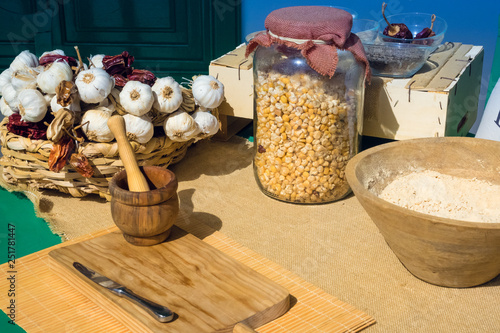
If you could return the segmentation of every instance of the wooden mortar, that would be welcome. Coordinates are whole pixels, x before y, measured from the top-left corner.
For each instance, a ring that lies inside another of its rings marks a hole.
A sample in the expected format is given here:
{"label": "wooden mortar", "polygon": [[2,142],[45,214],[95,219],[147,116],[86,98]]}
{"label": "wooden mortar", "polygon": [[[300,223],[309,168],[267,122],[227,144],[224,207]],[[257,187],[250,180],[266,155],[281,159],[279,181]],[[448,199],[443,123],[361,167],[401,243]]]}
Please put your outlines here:
{"label": "wooden mortar", "polygon": [[124,120],[121,116],[112,116],[108,122],[108,126],[116,138],[121,159],[126,169],[114,175],[109,184],[109,190],[111,194],[111,211],[114,222],[123,233],[124,237],[129,243],[140,246],[150,246],[163,242],[168,237],[179,212],[179,200],[177,194],[178,183],[175,174],[167,169],[155,166],[147,166],[139,168],[132,148],[126,137]]}

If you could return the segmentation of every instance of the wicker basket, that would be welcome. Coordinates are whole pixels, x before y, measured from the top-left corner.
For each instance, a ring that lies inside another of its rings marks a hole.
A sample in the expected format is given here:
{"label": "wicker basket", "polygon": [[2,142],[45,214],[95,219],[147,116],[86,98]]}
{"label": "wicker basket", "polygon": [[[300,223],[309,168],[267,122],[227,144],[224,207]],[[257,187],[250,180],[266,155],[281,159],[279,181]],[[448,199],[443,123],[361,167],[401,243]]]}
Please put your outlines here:
{"label": "wicker basket", "polygon": [[[49,170],[48,161],[53,142],[45,140],[33,140],[10,133],[7,129],[8,118],[4,118],[0,125],[0,142],[2,146],[1,151],[0,165],[2,166],[1,175],[6,183],[13,185],[40,188],[55,189],[61,192],[68,193],[75,197],[81,197],[91,193],[97,194],[109,200],[110,196],[108,189],[108,183],[114,174],[124,168],[118,153],[117,142],[105,143],[84,142],[78,146],[77,152],[85,155],[94,169],[94,175],[90,178],[85,178],[74,169],[69,163],[58,173]],[[139,165],[155,165],[164,167],[177,162],[183,158],[188,148],[196,139],[185,142],[175,142],[166,137],[154,137],[146,144],[131,143]]]}

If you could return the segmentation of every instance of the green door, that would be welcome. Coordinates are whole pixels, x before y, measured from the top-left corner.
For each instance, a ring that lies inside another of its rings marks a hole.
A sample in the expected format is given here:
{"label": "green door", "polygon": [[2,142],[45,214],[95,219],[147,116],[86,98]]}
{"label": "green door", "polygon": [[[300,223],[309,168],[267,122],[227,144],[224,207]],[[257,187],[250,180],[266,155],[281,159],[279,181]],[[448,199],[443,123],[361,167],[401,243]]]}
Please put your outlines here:
{"label": "green door", "polygon": [[160,77],[170,75],[179,81],[184,77],[189,78],[196,74],[207,73],[209,61],[235,48],[240,42],[241,29],[240,0],[142,0],[138,1],[112,0],[103,1],[91,0],[19,0],[15,1],[2,1],[0,5],[0,68],[5,69],[17,54],[27,48],[38,56],[45,51],[56,49],[63,49],[67,55],[76,56],[74,46],[78,46],[83,58],[98,54],[116,55],[126,50],[135,57],[134,67],[140,69],[148,69]]}

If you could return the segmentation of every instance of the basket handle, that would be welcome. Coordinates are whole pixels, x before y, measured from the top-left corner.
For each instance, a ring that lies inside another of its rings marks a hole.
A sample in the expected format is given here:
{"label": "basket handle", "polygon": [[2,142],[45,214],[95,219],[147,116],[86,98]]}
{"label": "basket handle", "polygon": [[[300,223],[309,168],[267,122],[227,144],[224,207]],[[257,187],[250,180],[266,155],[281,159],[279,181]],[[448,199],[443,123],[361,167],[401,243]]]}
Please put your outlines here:
{"label": "basket handle", "polygon": [[118,145],[119,154],[123,164],[127,173],[127,179],[129,190],[135,192],[142,192],[150,190],[147,180],[139,168],[134,152],[126,136],[125,122],[122,116],[118,115],[114,115],[108,119],[107,124],[109,128],[114,135]]}

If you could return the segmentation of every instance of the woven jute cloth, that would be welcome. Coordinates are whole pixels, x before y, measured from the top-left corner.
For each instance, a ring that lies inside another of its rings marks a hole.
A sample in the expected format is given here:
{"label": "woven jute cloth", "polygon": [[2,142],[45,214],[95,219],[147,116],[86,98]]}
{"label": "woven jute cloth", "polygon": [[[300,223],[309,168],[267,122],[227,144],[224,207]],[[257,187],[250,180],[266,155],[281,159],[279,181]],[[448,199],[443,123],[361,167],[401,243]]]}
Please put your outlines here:
{"label": "woven jute cloth", "polygon": [[[500,332],[500,276],[483,286],[461,289],[438,287],[422,281],[410,274],[392,252],[374,224],[353,195],[333,203],[318,205],[295,205],[274,200],[261,193],[254,178],[252,164],[252,144],[242,138],[234,137],[227,142],[201,141],[191,147],[182,161],[169,167],[178,176],[181,211],[178,221],[180,226],[192,223],[204,223],[293,272],[343,301],[352,305],[375,318],[378,322],[364,332]],[[40,214],[50,222],[55,231],[62,233],[69,239],[113,225],[109,203],[95,195],[77,198],[51,190],[44,190],[38,198]]]}

